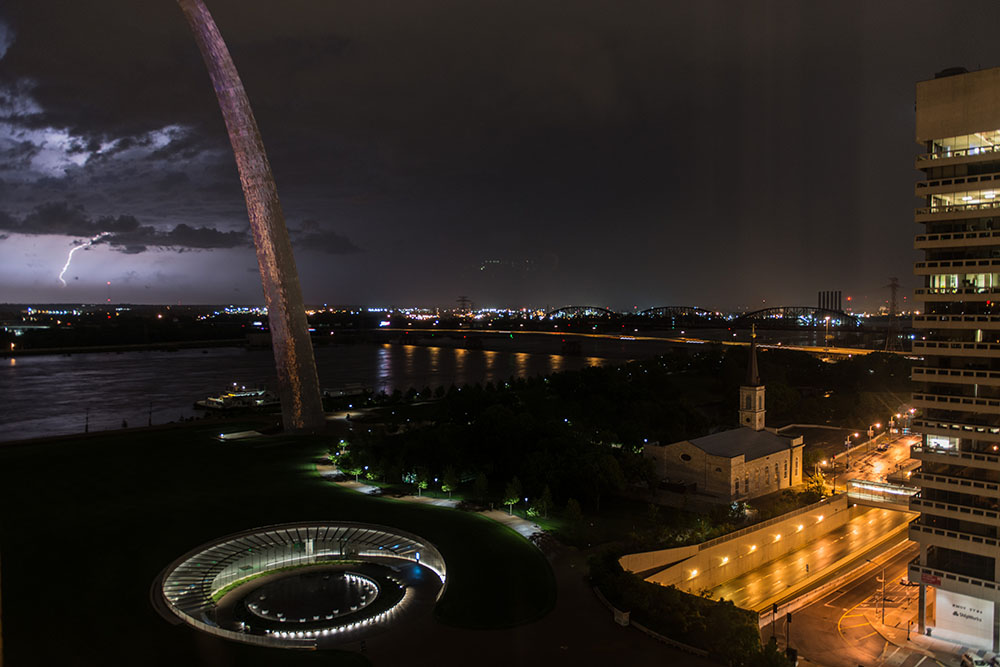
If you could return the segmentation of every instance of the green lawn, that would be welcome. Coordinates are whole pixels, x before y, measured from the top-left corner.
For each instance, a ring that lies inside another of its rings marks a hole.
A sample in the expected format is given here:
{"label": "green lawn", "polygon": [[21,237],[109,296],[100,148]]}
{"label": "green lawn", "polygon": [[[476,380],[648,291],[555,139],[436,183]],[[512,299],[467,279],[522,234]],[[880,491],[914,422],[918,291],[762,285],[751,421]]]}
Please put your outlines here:
{"label": "green lawn", "polygon": [[551,571],[541,554],[513,531],[479,516],[453,510],[373,498],[338,488],[316,475],[314,463],[334,438],[283,439],[281,445],[216,442],[219,426],[191,425],[163,431],[136,431],[27,446],[0,447],[0,494],[5,510],[0,520],[0,554],[2,558],[3,650],[9,664],[279,665],[367,665],[360,655],[258,649],[204,636],[184,627],[170,626],[149,605],[150,582],[169,562],[195,546],[231,532],[273,523],[315,520],[348,520],[384,524],[412,532],[434,543],[446,559],[449,585],[435,612],[441,622],[469,627],[488,628],[519,624],[542,616],[554,605],[555,593]]}

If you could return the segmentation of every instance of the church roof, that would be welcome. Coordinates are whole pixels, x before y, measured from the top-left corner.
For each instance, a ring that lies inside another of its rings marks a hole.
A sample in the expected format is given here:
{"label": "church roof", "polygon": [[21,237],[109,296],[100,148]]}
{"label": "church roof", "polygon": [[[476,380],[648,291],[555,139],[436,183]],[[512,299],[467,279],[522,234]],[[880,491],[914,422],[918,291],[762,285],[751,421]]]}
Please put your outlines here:
{"label": "church roof", "polygon": [[766,430],[756,431],[750,428],[740,427],[693,439],[689,441],[700,449],[711,455],[730,458],[736,457],[743,454],[746,461],[757,459],[775,453],[787,450],[791,444],[792,438],[780,436]]}

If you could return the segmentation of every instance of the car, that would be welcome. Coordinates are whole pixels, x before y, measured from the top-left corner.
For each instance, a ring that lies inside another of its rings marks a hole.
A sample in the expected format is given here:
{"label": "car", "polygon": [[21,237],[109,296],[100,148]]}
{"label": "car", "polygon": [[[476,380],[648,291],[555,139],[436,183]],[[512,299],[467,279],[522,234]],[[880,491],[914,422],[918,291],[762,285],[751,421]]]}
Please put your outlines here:
{"label": "car", "polygon": [[877,446],[876,449],[879,452],[887,452],[889,447],[888,444],[883,443]]}
{"label": "car", "polygon": [[910,581],[905,575],[899,580],[900,585],[905,586],[920,586],[919,582]]}
{"label": "car", "polygon": [[977,655],[967,652],[962,655],[961,662],[961,667],[990,667],[991,663],[985,659]]}

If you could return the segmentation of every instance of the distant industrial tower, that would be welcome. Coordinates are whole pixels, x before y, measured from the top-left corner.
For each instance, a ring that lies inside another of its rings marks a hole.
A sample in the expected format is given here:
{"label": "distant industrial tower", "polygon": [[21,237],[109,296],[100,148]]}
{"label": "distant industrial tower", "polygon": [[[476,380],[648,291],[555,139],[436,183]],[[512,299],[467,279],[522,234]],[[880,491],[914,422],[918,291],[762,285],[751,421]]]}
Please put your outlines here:
{"label": "distant industrial tower", "polygon": [[235,157],[245,198],[263,286],[276,365],[278,388],[285,428],[289,430],[321,430],[325,424],[319,384],[305,310],[291,245],[270,166],[249,101],[227,47],[214,21],[202,0],[177,0],[189,23],[210,75],[225,122]]}
{"label": "distant industrial tower", "polygon": [[908,579],[919,584],[919,629],[934,628],[932,636],[998,652],[1000,642],[1000,372],[1000,196],[1000,67],[968,73],[960,69],[946,70],[916,86],[916,140],[925,150],[915,161],[924,178],[915,183],[915,194],[923,199],[914,217],[923,226],[917,233],[914,246],[925,255],[914,267],[920,283],[913,296],[924,304],[912,322],[917,332],[912,354],[922,360],[912,368],[912,379],[919,384],[911,403],[921,411],[913,426],[923,436],[921,445],[912,448],[912,456],[922,463],[910,479],[921,491],[910,499],[909,509],[922,514],[909,524],[908,537],[919,544],[919,556],[908,565]]}
{"label": "distant industrial tower", "polygon": [[842,311],[842,293],[839,289],[835,291],[822,291],[818,292],[818,301],[817,305],[819,309]]}

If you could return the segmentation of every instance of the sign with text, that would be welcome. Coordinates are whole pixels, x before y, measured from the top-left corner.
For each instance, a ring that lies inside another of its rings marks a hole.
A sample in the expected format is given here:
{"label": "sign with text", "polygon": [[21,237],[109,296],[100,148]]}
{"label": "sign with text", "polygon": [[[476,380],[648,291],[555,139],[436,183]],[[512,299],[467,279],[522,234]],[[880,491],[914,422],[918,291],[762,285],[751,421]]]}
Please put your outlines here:
{"label": "sign with text", "polygon": [[940,586],[941,582],[940,578],[934,575],[926,573],[921,573],[921,582],[925,584],[936,586]]}
{"label": "sign with text", "polygon": [[937,606],[936,615],[937,627],[948,631],[978,638],[991,645],[993,636],[994,604],[990,601],[938,589],[936,595]]}

